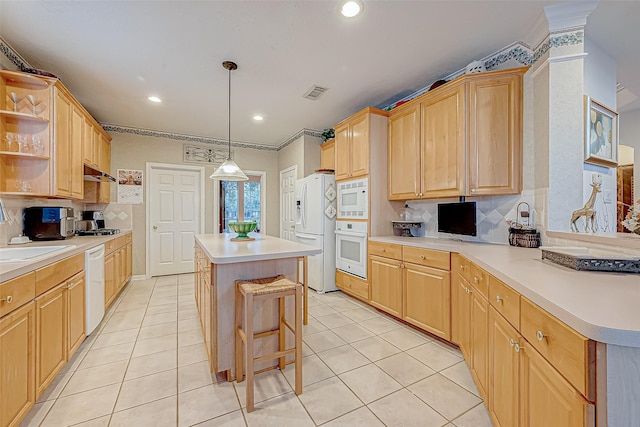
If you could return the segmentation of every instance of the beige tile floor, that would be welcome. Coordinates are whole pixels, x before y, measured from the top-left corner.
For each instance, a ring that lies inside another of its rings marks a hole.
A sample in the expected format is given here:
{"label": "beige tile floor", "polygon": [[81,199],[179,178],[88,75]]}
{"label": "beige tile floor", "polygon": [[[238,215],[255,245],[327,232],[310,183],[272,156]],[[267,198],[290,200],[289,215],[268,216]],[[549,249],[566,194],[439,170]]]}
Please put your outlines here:
{"label": "beige tile floor", "polygon": [[476,427],[491,426],[487,413],[459,351],[414,330],[339,292],[321,295],[311,292],[309,303],[309,325],[304,328],[303,395],[297,396],[292,392],[293,365],[283,371],[273,370],[257,376],[255,390],[256,410],[248,415],[244,409],[245,383],[218,383],[209,372],[193,294],[193,274],[155,278],[132,282],[113,305],[96,331],[88,338],[23,421],[22,426],[278,426],[367,426],[439,426]]}

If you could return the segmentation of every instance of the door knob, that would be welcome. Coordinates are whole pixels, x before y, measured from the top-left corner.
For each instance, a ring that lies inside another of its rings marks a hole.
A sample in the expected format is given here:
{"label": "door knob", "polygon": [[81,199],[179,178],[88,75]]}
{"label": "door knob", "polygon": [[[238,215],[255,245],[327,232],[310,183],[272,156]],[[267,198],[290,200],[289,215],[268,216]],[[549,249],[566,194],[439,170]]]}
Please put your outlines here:
{"label": "door knob", "polygon": [[159,228],[157,226],[153,226],[153,230],[157,230]]}

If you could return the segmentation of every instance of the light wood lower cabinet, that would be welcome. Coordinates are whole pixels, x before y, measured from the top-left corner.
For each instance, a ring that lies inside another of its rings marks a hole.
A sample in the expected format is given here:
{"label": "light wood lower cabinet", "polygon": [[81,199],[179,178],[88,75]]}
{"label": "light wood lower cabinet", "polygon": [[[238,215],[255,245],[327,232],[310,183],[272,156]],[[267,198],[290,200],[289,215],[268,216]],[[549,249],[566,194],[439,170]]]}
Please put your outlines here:
{"label": "light wood lower cabinet", "polygon": [[117,238],[105,245],[105,308],[109,307],[116,297],[128,282],[132,275],[132,250],[131,235],[129,234]]}
{"label": "light wood lower cabinet", "polygon": [[402,262],[394,259],[375,256],[370,256],[369,259],[370,284],[371,288],[371,305],[402,319],[403,315],[403,285]]}
{"label": "light wood lower cabinet", "polygon": [[450,328],[451,324],[450,313],[450,272],[414,264],[406,263],[403,268],[404,294],[404,320],[418,327],[444,339],[450,340]]}
{"label": "light wood lower cabinet", "polygon": [[212,266],[209,260],[205,255],[200,246],[196,244],[194,257],[196,270],[195,277],[195,291],[201,328],[204,336],[205,346],[210,364],[210,368],[212,372],[216,371],[215,361],[216,349],[216,344],[213,340],[215,335],[213,332],[213,310],[214,290],[212,286]]}
{"label": "light wood lower cabinet", "polygon": [[520,351],[521,356],[520,363],[520,407],[520,427],[552,426],[577,427],[590,427],[595,425],[595,406],[590,403],[559,374],[557,370],[529,345],[525,344]]}
{"label": "light wood lower cabinet", "polygon": [[488,344],[489,340],[488,319],[488,313],[489,305],[486,299],[474,288],[472,288],[470,327],[471,325],[471,364],[470,362],[472,376],[475,377],[477,387],[483,399],[486,399],[488,386],[488,374],[489,366],[488,361],[489,357]]}
{"label": "light wood lower cabinet", "polygon": [[36,396],[40,396],[62,368],[67,360],[66,332],[66,321],[67,305],[65,295],[67,283],[63,283],[35,299],[36,305]]}
{"label": "light wood lower cabinet", "polygon": [[16,426],[33,406],[35,402],[35,310],[35,303],[32,301],[1,318],[0,319],[0,376],[0,392],[2,396],[0,400],[0,427]]}
{"label": "light wood lower cabinet", "polygon": [[370,298],[369,291],[370,289],[368,281],[344,272],[336,270],[335,281],[337,288],[355,297],[368,303],[370,302]]}
{"label": "light wood lower cabinet", "polygon": [[66,319],[67,317],[67,358],[70,359],[85,339],[86,326],[85,309],[85,296],[86,288],[85,273],[81,272],[68,281],[66,290],[67,308]]}
{"label": "light wood lower cabinet", "polygon": [[519,366],[520,357],[519,346],[517,351],[516,344],[521,345],[519,333],[491,306],[489,314],[489,362],[490,370],[488,404],[487,404],[491,419],[495,427],[517,427],[519,422]]}

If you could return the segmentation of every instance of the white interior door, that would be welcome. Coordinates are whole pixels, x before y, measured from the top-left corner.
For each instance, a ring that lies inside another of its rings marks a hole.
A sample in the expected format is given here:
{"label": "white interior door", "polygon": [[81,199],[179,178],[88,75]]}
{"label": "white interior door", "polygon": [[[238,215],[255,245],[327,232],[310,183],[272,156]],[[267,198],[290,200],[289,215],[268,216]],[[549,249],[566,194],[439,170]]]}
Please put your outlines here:
{"label": "white interior door", "polygon": [[200,167],[177,165],[147,164],[148,186],[147,235],[148,271],[150,276],[168,275],[193,272],[194,236],[203,232],[204,192],[204,168]]}
{"label": "white interior door", "polygon": [[281,215],[280,228],[280,238],[288,240],[295,241],[295,221],[296,217],[295,213],[296,199],[296,189],[297,165],[296,165],[280,171],[280,211]]}

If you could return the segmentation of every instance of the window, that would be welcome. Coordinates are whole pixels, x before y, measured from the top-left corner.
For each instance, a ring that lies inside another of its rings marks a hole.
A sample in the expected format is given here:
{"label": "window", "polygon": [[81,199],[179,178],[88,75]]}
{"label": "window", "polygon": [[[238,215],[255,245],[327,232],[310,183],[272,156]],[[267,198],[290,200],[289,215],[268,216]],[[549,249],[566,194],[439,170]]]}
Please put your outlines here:
{"label": "window", "polygon": [[220,217],[219,232],[224,233],[230,232],[228,225],[229,222],[240,221],[257,221],[256,232],[260,232],[261,226],[261,189],[260,176],[248,175],[249,180],[244,182],[224,181],[220,181]]}

